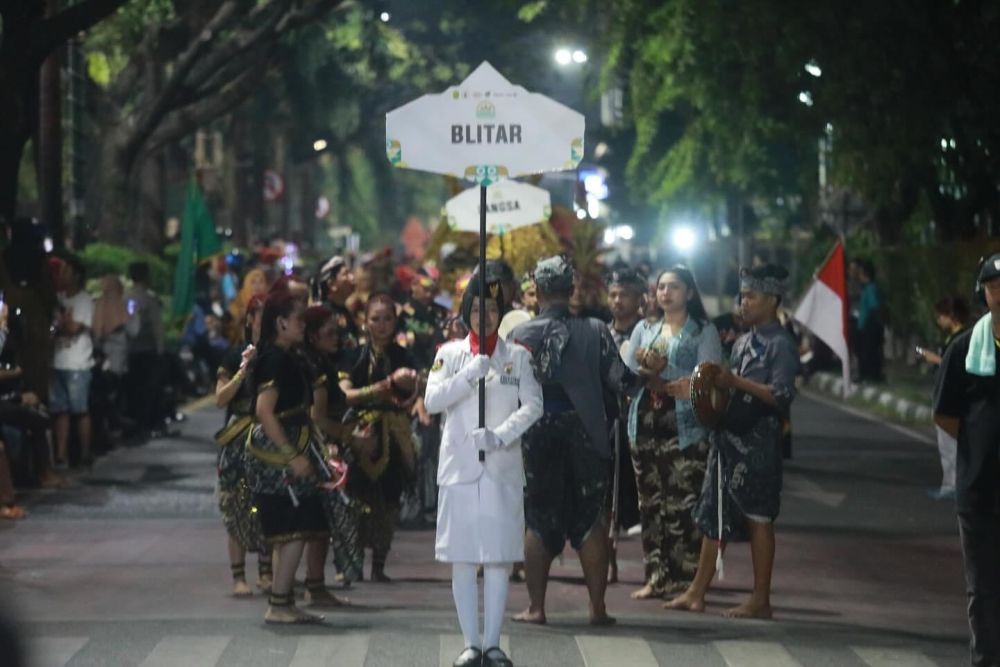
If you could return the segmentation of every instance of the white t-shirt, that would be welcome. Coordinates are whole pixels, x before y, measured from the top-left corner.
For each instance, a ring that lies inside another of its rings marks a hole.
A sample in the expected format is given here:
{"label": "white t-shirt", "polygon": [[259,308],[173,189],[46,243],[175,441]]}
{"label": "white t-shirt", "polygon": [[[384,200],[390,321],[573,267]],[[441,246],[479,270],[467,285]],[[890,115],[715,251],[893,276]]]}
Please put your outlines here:
{"label": "white t-shirt", "polygon": [[71,338],[63,337],[57,337],[55,343],[55,351],[53,361],[53,368],[60,370],[87,370],[93,367],[93,347],[91,333],[94,311],[94,299],[85,291],[81,291],[71,297],[60,294],[59,299],[61,305],[73,320],[83,325],[87,328],[79,334]]}

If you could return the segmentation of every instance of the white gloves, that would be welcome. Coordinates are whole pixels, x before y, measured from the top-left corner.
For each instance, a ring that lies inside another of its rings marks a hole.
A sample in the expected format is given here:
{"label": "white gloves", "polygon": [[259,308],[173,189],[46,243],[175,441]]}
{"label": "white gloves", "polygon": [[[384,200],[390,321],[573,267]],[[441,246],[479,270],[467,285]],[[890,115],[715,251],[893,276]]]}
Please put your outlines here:
{"label": "white gloves", "polygon": [[458,373],[461,377],[471,384],[473,384],[488,374],[490,366],[490,358],[485,355],[477,355],[464,367]]}
{"label": "white gloves", "polygon": [[488,451],[493,451],[502,448],[504,445],[503,441],[492,431],[486,428],[477,428],[472,431],[471,434],[475,447],[479,450]]}

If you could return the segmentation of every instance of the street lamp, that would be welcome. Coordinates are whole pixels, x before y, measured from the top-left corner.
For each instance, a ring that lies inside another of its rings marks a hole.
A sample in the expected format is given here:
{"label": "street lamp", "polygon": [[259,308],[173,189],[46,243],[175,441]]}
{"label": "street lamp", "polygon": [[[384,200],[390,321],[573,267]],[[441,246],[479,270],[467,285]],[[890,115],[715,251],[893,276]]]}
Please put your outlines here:
{"label": "street lamp", "polygon": [[578,49],[573,51],[572,55],[572,59],[574,63],[581,64],[586,63],[588,59],[587,55],[583,50]]}
{"label": "street lamp", "polygon": [[327,148],[328,144],[325,139],[318,139],[314,141],[313,146],[315,152],[321,152]]}
{"label": "street lamp", "polygon": [[682,255],[687,255],[693,250],[697,243],[697,235],[692,227],[685,225],[681,225],[674,228],[671,235],[671,241],[673,245]]}
{"label": "street lamp", "polygon": [[388,23],[391,17],[390,13],[387,11],[383,11],[380,15],[380,21]]}
{"label": "street lamp", "polygon": [[555,51],[554,56],[555,62],[561,66],[569,65],[573,60],[573,54],[568,48],[560,48]]}
{"label": "street lamp", "polygon": [[813,99],[811,93],[808,91],[801,91],[798,96],[798,100],[803,104],[809,107],[813,106]]}
{"label": "street lamp", "polygon": [[811,60],[804,65],[804,70],[809,74],[814,77],[818,78],[822,76],[822,70],[815,60]]}

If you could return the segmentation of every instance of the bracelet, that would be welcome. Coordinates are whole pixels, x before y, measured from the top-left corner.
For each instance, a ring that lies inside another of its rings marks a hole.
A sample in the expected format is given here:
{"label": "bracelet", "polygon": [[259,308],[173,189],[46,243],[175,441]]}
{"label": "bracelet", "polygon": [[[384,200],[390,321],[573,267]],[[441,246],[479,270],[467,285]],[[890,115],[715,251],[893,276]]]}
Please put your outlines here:
{"label": "bracelet", "polygon": [[242,381],[245,377],[244,373],[242,368],[241,368],[234,374],[231,381]]}

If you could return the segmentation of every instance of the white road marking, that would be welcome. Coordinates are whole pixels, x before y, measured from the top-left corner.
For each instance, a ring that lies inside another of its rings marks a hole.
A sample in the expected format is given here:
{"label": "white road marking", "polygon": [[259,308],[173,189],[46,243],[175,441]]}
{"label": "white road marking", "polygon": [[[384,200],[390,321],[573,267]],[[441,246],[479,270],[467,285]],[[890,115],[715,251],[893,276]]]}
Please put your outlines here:
{"label": "white road marking", "polygon": [[800,393],[817,402],[837,409],[851,415],[880,425],[895,431],[923,444],[937,446],[936,440],[911,428],[888,421],[883,417],[876,416],[843,404],[819,394],[815,391],[803,389]]}
{"label": "white road marking", "polygon": [[629,638],[592,635],[576,635],[575,639],[586,667],[658,667],[658,663],[649,645],[643,638]]}
{"label": "white road marking", "polygon": [[192,667],[214,667],[231,640],[231,636],[187,636],[175,635],[164,637],[142,663],[139,667],[175,667],[180,664]]}
{"label": "white road marking", "polygon": [[307,636],[300,639],[295,653],[288,667],[363,667],[368,653],[370,636],[366,634],[335,634],[327,637],[319,636]]}
{"label": "white road marking", "polygon": [[36,667],[62,667],[89,642],[89,637],[38,637],[31,640],[28,645],[29,655],[29,665]]}
{"label": "white road marking", "polygon": [[846,498],[846,494],[826,490],[816,482],[810,480],[802,474],[786,472],[784,478],[784,491],[789,495],[814,502],[832,508],[838,508]]}
{"label": "white road marking", "polygon": [[801,667],[800,663],[791,656],[781,644],[773,642],[741,641],[720,641],[712,643],[729,667]]}
{"label": "white road marking", "polygon": [[922,654],[914,651],[888,648],[868,647],[856,647],[851,647],[856,655],[870,667],[935,667],[935,663]]}

